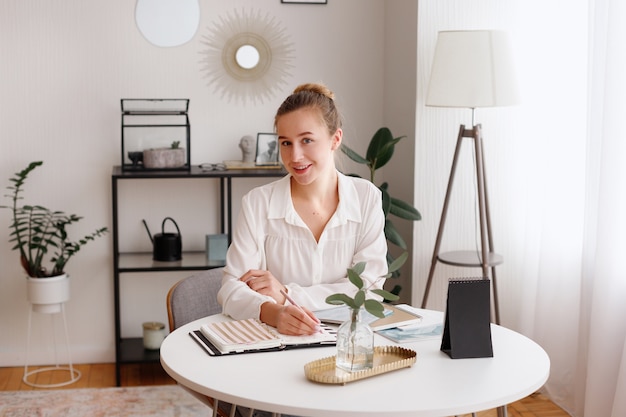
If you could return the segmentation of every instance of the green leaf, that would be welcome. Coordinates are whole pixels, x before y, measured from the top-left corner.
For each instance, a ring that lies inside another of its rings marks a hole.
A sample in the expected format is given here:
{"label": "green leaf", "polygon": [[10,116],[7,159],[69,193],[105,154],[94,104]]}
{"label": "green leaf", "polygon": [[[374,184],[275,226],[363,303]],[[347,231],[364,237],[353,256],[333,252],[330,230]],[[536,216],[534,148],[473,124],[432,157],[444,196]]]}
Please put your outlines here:
{"label": "green leaf", "polygon": [[392,288],[391,292],[392,294],[397,295],[401,292],[402,288],[400,285],[396,285]]}
{"label": "green leaf", "polygon": [[389,272],[391,273],[396,271],[400,269],[404,264],[408,258],[408,252],[405,251],[389,265]]}
{"label": "green leaf", "polygon": [[421,214],[412,206],[408,203],[396,198],[390,197],[390,206],[389,213],[401,218],[409,220],[416,221],[421,220]]}
{"label": "green leaf", "polygon": [[343,144],[341,144],[340,148],[343,153],[347,155],[350,159],[360,164],[368,165],[368,161],[353,150],[347,146]]}
{"label": "green leaf", "polygon": [[400,138],[396,138],[391,141],[381,148],[374,167],[378,169],[382,167],[388,163],[394,154],[395,146],[399,141],[402,137]]}
{"label": "green leaf", "polygon": [[366,262],[362,261],[354,265],[351,269],[360,275],[364,272],[366,266]]}
{"label": "green leaf", "polygon": [[354,303],[356,307],[360,308],[365,302],[365,291],[362,289],[360,289],[355,295],[354,299]]}
{"label": "green leaf", "polygon": [[394,301],[398,300],[399,296],[396,295],[383,289],[372,289],[371,292],[378,295],[383,297],[385,300]]}
{"label": "green leaf", "polygon": [[349,281],[358,288],[356,289],[362,289],[364,284],[362,279],[361,278],[359,273],[352,268],[351,268],[347,270]]}
{"label": "green leaf", "polygon": [[386,187],[379,187],[381,191],[382,195],[382,202],[383,212],[386,219],[388,215],[389,214],[392,207],[392,200],[388,192]]}
{"label": "green leaf", "polygon": [[394,152],[395,148],[394,146],[384,146],[379,149],[379,152],[373,164],[374,169],[376,170],[382,167],[387,164],[392,157]]}
{"label": "green leaf", "polygon": [[393,140],[393,137],[390,130],[386,127],[380,127],[375,133],[369,143],[366,154],[366,159],[370,162],[374,162],[379,156],[383,147],[388,143]]}
{"label": "green leaf", "polygon": [[384,312],[384,306],[379,301],[371,299],[367,299],[369,300],[365,300],[365,302],[364,306],[367,312],[375,316],[380,318],[384,318],[385,317]]}
{"label": "green leaf", "polygon": [[405,250],[408,248],[404,240],[395,227],[393,223],[390,219],[386,219],[384,228],[384,232],[387,240]]}
{"label": "green leaf", "polygon": [[347,295],[342,293],[338,293],[328,296],[325,301],[325,302],[332,305],[347,305],[352,308],[358,308],[355,304],[353,299]]}
{"label": "green leaf", "polygon": [[369,162],[369,166],[376,170],[387,164],[392,157],[394,152],[395,146],[400,140],[406,137],[405,136],[394,138],[390,130],[386,127],[381,127],[373,136],[367,149],[366,158]]}

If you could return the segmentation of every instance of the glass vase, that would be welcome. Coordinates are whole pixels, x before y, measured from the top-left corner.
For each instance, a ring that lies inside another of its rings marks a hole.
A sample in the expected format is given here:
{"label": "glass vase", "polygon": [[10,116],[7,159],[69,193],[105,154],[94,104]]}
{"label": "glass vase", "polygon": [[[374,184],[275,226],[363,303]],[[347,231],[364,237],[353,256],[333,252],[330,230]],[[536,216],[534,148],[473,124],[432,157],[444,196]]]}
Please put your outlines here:
{"label": "glass vase", "polygon": [[337,347],[336,366],[346,371],[351,372],[373,368],[374,344],[374,333],[368,323],[361,320],[361,309],[351,309],[351,317],[339,327],[337,334]]}

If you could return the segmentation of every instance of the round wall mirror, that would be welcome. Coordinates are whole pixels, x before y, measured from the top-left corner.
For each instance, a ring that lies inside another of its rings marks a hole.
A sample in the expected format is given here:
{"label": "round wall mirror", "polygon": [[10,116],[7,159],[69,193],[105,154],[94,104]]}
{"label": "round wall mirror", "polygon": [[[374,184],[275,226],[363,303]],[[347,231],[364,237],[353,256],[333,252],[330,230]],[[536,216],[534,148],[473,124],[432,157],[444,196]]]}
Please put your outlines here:
{"label": "round wall mirror", "polygon": [[293,47],[280,24],[267,14],[263,15],[258,11],[241,9],[219,19],[203,42],[207,47],[202,59],[203,67],[207,75],[209,85],[229,99],[258,102],[262,102],[276,93],[282,84],[286,84],[285,78],[289,75],[288,71],[293,66],[289,63],[293,57]]}
{"label": "round wall mirror", "polygon": [[260,56],[258,50],[254,46],[250,45],[243,45],[236,51],[235,59],[238,65],[244,69],[251,69],[257,66],[260,60]]}

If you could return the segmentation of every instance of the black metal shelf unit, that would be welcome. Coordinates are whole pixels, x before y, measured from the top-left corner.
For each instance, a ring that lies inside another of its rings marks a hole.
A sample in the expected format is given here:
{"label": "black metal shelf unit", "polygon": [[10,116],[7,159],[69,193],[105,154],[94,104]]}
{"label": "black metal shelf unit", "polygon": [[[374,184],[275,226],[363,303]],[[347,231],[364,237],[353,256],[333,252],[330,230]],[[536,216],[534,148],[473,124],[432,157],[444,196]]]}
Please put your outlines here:
{"label": "black metal shelf unit", "polygon": [[284,176],[286,171],[275,169],[247,169],[214,171],[205,171],[198,167],[192,167],[187,171],[160,171],[146,170],[130,171],[122,169],[122,166],[114,166],[112,174],[112,218],[113,252],[115,328],[116,368],[116,383],[119,387],[121,383],[120,367],[124,363],[134,363],[159,362],[159,352],[144,349],[142,338],[121,338],[120,288],[120,279],[122,274],[142,272],[195,271],[219,267],[224,265],[208,261],[205,251],[184,252],[181,261],[167,262],[153,261],[152,253],[136,252],[119,252],[118,196],[118,181],[129,180],[189,179],[214,179],[220,181],[220,223],[221,233],[231,235],[232,222],[231,218],[232,210],[232,178],[274,178]]}

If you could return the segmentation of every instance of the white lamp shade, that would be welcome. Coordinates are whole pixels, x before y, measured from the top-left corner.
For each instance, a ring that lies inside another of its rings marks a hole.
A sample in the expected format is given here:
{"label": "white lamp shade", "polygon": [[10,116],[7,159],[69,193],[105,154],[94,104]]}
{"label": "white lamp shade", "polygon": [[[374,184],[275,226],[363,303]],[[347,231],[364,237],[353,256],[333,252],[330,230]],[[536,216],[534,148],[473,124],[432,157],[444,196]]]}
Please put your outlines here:
{"label": "white lamp shade", "polygon": [[467,108],[490,107],[513,105],[519,103],[519,95],[506,32],[500,31],[441,31],[438,36],[426,102],[426,106],[445,107],[463,107]]}

